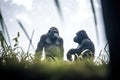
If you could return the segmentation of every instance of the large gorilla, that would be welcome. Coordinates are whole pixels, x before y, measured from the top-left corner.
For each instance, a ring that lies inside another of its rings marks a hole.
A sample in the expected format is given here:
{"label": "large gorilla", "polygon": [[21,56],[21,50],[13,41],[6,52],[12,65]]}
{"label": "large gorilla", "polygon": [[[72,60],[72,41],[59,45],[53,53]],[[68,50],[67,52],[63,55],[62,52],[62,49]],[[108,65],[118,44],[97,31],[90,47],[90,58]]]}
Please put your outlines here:
{"label": "large gorilla", "polygon": [[44,50],[45,54],[45,56],[48,60],[50,58],[54,60],[55,60],[55,57],[59,58],[57,59],[62,59],[63,57],[64,50],[63,43],[63,39],[59,36],[59,32],[57,28],[55,27],[51,27],[48,32],[47,34],[42,35],[38,44],[36,51],[35,57],[40,58],[41,58],[41,56]]}
{"label": "large gorilla", "polygon": [[[93,43],[90,39],[87,34],[84,30],[79,31],[77,32],[75,37],[74,38],[74,42],[78,43],[79,44],[77,48],[75,49],[70,49],[67,54],[67,59],[71,61],[72,61],[72,55],[73,55],[77,54],[78,56],[82,55],[82,57],[94,56],[95,50],[94,44]],[[91,53],[92,53],[92,54],[91,55]]]}

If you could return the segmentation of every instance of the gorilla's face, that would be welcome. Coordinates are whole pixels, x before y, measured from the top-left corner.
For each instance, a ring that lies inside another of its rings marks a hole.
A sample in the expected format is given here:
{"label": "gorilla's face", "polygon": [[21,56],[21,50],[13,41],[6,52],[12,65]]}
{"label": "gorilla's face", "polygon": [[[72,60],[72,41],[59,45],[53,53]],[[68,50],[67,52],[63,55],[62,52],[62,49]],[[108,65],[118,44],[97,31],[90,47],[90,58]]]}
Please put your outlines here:
{"label": "gorilla's face", "polygon": [[87,39],[89,39],[86,32],[84,30],[80,30],[82,31],[77,32],[75,37],[74,38],[74,42],[81,44],[82,40]]}
{"label": "gorilla's face", "polygon": [[79,41],[77,35],[74,37],[74,42],[79,43]]}
{"label": "gorilla's face", "polygon": [[49,32],[49,36],[52,41],[56,41],[59,37],[59,33],[57,29],[56,28],[52,28]]}
{"label": "gorilla's face", "polygon": [[76,34],[76,36],[74,38],[74,42],[79,43],[77,44],[81,44],[82,40],[83,40],[83,36],[81,35]]}

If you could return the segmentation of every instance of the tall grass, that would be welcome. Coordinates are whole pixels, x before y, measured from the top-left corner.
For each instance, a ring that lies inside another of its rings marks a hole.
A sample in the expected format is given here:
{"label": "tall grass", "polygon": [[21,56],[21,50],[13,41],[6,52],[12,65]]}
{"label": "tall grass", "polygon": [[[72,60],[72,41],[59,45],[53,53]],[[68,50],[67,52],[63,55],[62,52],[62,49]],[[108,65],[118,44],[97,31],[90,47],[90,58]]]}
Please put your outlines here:
{"label": "tall grass", "polygon": [[[46,60],[46,59],[42,61],[36,62],[35,59],[34,55],[31,54],[27,52],[27,54],[19,45],[19,41],[20,33],[18,32],[17,36],[12,40],[16,43],[14,43],[14,47],[8,46],[5,42],[5,41],[4,37],[1,37],[0,40],[2,46],[1,49],[2,49],[0,59],[0,71],[2,71],[2,68],[5,72],[4,71],[2,75],[6,75],[6,74],[5,71],[10,74],[12,73],[13,75],[17,74],[17,76],[19,76],[24,77],[21,79],[34,79],[38,78],[44,80],[77,80],[83,79],[84,80],[97,79],[101,80],[105,80],[107,77],[109,73],[109,65],[104,62],[104,58],[103,60],[101,59],[103,61],[102,65],[98,65],[90,59],[86,59],[78,60],[74,62],[72,62],[61,60],[56,58],[54,62],[54,60],[49,60],[51,61]],[[19,72],[14,72],[14,73],[11,71],[15,71],[14,70]],[[3,36],[1,32],[0,35],[1,36]],[[25,76],[21,75],[23,74],[27,75]],[[13,79],[15,77],[11,75]]]}
{"label": "tall grass", "polygon": [[[33,43],[32,43],[30,38],[29,35],[24,27],[21,22],[22,21],[17,20],[18,23],[21,28],[25,34],[28,39],[30,43],[30,45],[32,45],[33,50],[34,48]],[[33,32],[34,32],[34,31],[33,30]],[[33,34],[32,35],[33,37]]]}
{"label": "tall grass", "polygon": [[61,7],[59,0],[54,0],[55,6],[57,9],[59,15],[62,22],[64,22],[63,15]]}
{"label": "tall grass", "polygon": [[92,10],[94,18],[95,28],[96,32],[96,36],[98,40],[98,44],[99,42],[99,36],[98,29],[97,20],[96,13],[94,5],[94,1],[92,0],[90,0]]}
{"label": "tall grass", "polygon": [[[23,80],[24,79],[33,79],[31,80],[38,78],[36,79],[49,80],[81,80],[79,79],[88,80],[93,79],[106,80],[107,77],[109,73],[109,65],[107,64],[103,64],[105,63],[104,61],[102,65],[97,65],[93,60],[87,59],[78,60],[74,62],[72,62],[61,60],[56,58],[54,62],[54,60],[49,60],[51,61],[46,60],[46,59],[42,61],[36,62],[35,59],[34,55],[29,54],[27,53],[18,45],[19,41],[20,33],[18,32],[17,36],[12,40],[16,43],[14,43],[14,47],[13,48],[10,46],[6,46],[6,44],[3,45],[6,47],[2,47],[3,51],[1,52],[2,56],[0,56],[0,71],[2,71],[3,68],[5,72],[1,72],[4,74],[1,75],[6,75],[5,71],[6,72],[10,74],[14,74],[13,75],[17,74],[17,76],[21,76]],[[14,71],[14,70],[19,72],[13,72],[15,73],[11,72]],[[27,75],[25,76],[21,75],[23,74]],[[15,77],[11,75],[13,79]],[[1,41],[2,43],[2,40]],[[4,40],[3,41],[4,43]]]}
{"label": "tall grass", "polygon": [[2,34],[6,40],[7,39],[8,39],[10,46],[11,44],[9,33],[6,25],[2,15],[1,8],[0,10],[0,22],[2,30]]}
{"label": "tall grass", "polygon": [[95,61],[96,64],[108,64],[110,61],[109,48],[108,49],[109,45],[108,42],[107,42],[103,49],[101,49],[99,54]]}

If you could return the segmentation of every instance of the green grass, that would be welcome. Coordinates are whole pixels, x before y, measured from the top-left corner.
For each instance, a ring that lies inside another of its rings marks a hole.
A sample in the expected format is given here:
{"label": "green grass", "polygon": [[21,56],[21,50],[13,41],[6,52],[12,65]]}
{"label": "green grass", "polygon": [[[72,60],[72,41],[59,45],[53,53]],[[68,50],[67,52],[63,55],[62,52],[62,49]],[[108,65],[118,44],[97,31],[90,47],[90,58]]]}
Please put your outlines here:
{"label": "green grass", "polygon": [[[77,61],[72,62],[61,60],[60,60],[56,58],[55,61],[51,59],[50,61],[46,60],[40,61],[36,61],[35,56],[27,52],[24,51],[19,45],[19,40],[20,34],[18,31],[17,37],[16,37],[13,39],[14,43],[14,47],[8,46],[4,37],[1,31],[0,34],[0,43],[1,47],[0,48],[1,50],[0,55],[1,53],[0,60],[0,75],[9,76],[10,76],[10,79],[18,79],[22,80],[25,79],[33,80],[37,79],[46,80],[82,80],[94,80],[106,80],[108,77],[110,69],[109,68],[109,64],[104,61],[104,59],[101,59],[102,63],[103,64],[97,65],[94,61],[93,63],[93,59],[83,58],[85,59],[81,59],[83,60],[77,59]],[[8,77],[3,77],[3,79],[6,79]],[[105,48],[104,49],[106,52]],[[33,54],[35,54],[34,52]],[[101,55],[101,52],[100,53]]]}
{"label": "green grass", "polygon": [[[102,64],[98,65],[96,63],[89,59],[85,59],[74,61],[76,62],[72,62],[56,59],[55,61],[51,60],[51,61],[46,60],[40,61],[35,61],[34,55],[30,55],[30,53],[25,53],[23,49],[22,48],[18,46],[18,38],[14,38],[15,44],[13,48],[10,46],[8,46],[3,42],[0,43],[4,45],[1,47],[0,66],[0,73],[5,76],[11,75],[12,79],[16,77],[13,75],[16,75],[19,79],[19,76],[22,77],[21,80],[26,79],[33,79],[33,80],[37,78],[44,80],[79,80],[84,79],[91,80],[89,79],[94,80],[92,79],[106,80],[107,76],[108,77],[110,69],[109,69],[110,67],[108,63],[105,63],[104,59],[103,61],[102,59]],[[34,52],[33,54],[35,54]],[[21,50],[18,50],[19,49]]]}
{"label": "green grass", "polygon": [[[59,60],[48,62],[49,61],[38,62],[38,63],[27,61],[28,60],[22,61],[18,61],[20,62],[16,61],[16,63],[13,59],[9,59],[9,62],[5,63],[2,64],[1,69],[2,70],[3,68],[4,72],[3,70],[3,75],[7,76],[6,73],[9,74],[11,74],[12,78],[19,77],[19,76],[23,78],[21,79],[28,79],[26,78],[33,79],[33,80],[37,78],[44,80],[78,80],[83,79],[88,80],[93,79],[106,80],[107,76],[108,78],[109,70],[109,66],[105,64],[97,66],[97,65],[92,62],[89,62],[85,60],[81,61],[72,62],[68,62]],[[15,75],[17,76],[14,76]]]}
{"label": "green grass", "polygon": [[[0,65],[0,71],[1,75],[7,76],[11,76],[11,79],[18,79],[20,76],[20,79],[34,79],[51,80],[78,80],[83,79],[87,80],[94,79],[104,80],[108,77],[109,71],[109,65],[104,62],[104,59],[103,62],[101,65],[98,65],[91,60],[89,59],[78,60],[74,62],[70,62],[62,60],[56,59],[55,61],[51,60],[51,61],[46,60],[40,61],[35,61],[35,59],[34,55],[30,55],[30,53],[25,53],[23,49],[18,45],[19,41],[19,39],[20,35],[18,31],[17,37],[16,37],[12,40],[15,42],[14,47],[8,46],[7,43],[6,43],[2,33],[0,33],[1,37],[0,40],[1,48]],[[5,80],[5,77],[4,78]]]}

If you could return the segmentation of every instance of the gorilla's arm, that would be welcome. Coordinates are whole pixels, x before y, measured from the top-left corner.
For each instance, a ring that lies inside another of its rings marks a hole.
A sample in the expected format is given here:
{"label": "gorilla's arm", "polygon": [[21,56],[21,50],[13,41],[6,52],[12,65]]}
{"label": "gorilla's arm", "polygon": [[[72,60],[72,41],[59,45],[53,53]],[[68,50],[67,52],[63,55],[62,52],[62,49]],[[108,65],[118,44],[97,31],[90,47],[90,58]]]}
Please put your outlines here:
{"label": "gorilla's arm", "polygon": [[67,59],[71,61],[71,59],[72,61],[71,56],[76,54],[80,55],[82,52],[83,51],[86,49],[88,49],[92,51],[93,54],[95,51],[94,45],[91,40],[87,39],[84,39],[81,43],[77,49],[70,49],[67,54]]}
{"label": "gorilla's arm", "polygon": [[79,47],[76,49],[71,50],[71,54],[75,54],[75,53],[79,55],[85,50],[88,49],[93,52],[92,53],[96,52],[95,51],[94,45],[92,41],[89,39],[84,39],[81,43]]}
{"label": "gorilla's arm", "polygon": [[42,55],[42,52],[45,45],[45,40],[47,36],[46,34],[44,35],[42,35],[39,42],[37,46],[36,52],[35,56],[36,54],[37,57]]}
{"label": "gorilla's arm", "polygon": [[67,59],[71,61],[72,61],[72,55],[75,55],[73,54],[78,53],[79,50],[77,49],[70,49],[67,53]]}
{"label": "gorilla's arm", "polygon": [[63,43],[63,39],[61,38],[59,38],[60,44],[60,50],[61,56],[63,59],[64,50]]}
{"label": "gorilla's arm", "polygon": [[89,49],[93,54],[95,52],[95,48],[93,42],[89,39],[84,39],[81,44],[81,45],[78,50],[77,54],[80,55],[82,52],[83,51],[87,49]]}

